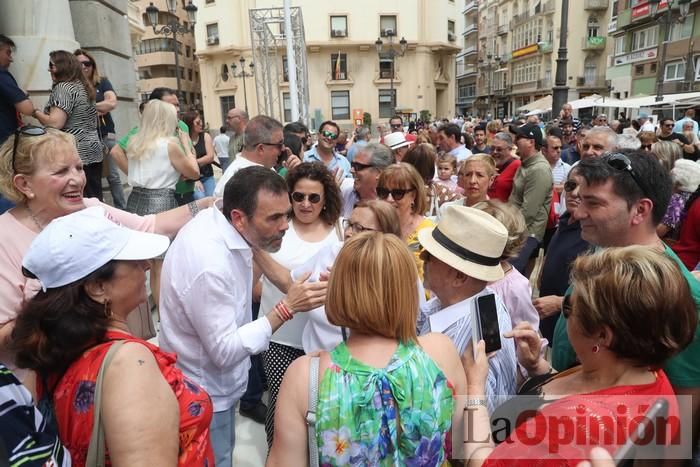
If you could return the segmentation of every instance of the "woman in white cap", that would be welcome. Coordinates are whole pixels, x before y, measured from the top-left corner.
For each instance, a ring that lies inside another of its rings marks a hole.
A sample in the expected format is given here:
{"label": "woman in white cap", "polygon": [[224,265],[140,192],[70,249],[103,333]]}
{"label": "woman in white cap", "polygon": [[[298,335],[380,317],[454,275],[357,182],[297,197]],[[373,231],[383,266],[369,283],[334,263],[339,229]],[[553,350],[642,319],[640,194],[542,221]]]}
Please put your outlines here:
{"label": "woman in white cap", "polygon": [[[17,318],[12,335],[12,345],[18,366],[36,371],[47,384],[42,390],[52,400],[61,439],[70,451],[74,466],[86,465],[93,432],[95,412],[100,415],[110,461],[114,465],[184,466],[213,464],[213,454],[209,438],[212,404],[208,394],[175,367],[176,356],[132,335],[126,323],[127,315],[146,298],[145,273],[149,266],[148,260],[162,254],[170,243],[165,236],[126,229],[107,219],[102,208],[93,207],[53,220],[33,241],[22,263],[24,274],[39,280],[42,290],[24,305]],[[100,373],[104,382],[97,382]]]}

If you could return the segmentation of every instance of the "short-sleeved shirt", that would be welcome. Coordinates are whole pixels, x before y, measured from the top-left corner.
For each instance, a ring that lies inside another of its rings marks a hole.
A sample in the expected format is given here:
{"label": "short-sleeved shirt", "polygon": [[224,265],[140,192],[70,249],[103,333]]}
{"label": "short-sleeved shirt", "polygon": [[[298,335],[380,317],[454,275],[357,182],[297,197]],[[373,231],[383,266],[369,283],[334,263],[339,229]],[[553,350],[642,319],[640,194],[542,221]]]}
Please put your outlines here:
{"label": "short-sleeved shirt", "polygon": [[[115,126],[110,112],[106,114],[98,117],[98,126],[100,134],[104,139],[109,133],[115,133]],[[106,77],[102,77],[99,84],[96,87],[96,103],[102,102],[105,98],[104,94],[109,91],[115,92],[114,91],[112,84]]]}
{"label": "short-sleeved shirt", "polygon": [[15,106],[18,103],[28,99],[27,94],[19,88],[15,79],[7,69],[0,68],[0,143],[13,134],[19,125],[19,120]]}
{"label": "short-sleeved shirt", "polygon": [[[674,386],[685,387],[700,387],[700,327],[697,327],[694,340],[683,351],[670,359],[665,364],[664,369],[669,379]],[[552,366],[559,371],[566,369],[574,365],[577,357],[568,337],[566,322],[566,318],[561,314],[558,319],[554,333],[554,339],[552,357]],[[666,245],[664,253],[678,264],[684,277],[688,283],[692,297],[696,304],[696,308],[700,310],[700,283],[688,270],[672,250]],[[568,288],[567,294],[572,293],[572,288]]]}
{"label": "short-sleeved shirt", "polygon": [[66,113],[67,119],[61,130],[75,136],[78,154],[85,165],[102,162],[103,157],[102,146],[97,131],[97,111],[94,103],[90,100],[86,90],[80,81],[63,81],[55,84],[51,92],[45,111],[48,113],[52,107],[57,107]]}
{"label": "short-sleeved shirt", "polygon": [[317,151],[317,147],[315,144],[310,150],[304,153],[303,162],[323,162],[329,170],[332,171],[338,168],[343,171],[344,177],[347,178],[352,177],[350,164],[345,156],[335,152],[333,154],[333,158],[327,164],[322,160]]}

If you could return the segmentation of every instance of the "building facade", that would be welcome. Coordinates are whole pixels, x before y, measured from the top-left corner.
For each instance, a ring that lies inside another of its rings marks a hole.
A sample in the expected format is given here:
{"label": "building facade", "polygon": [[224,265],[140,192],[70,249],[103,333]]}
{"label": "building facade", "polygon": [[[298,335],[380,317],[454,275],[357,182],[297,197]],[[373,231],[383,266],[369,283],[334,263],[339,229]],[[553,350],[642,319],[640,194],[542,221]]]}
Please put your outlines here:
{"label": "building facade", "polygon": [[461,37],[457,38],[461,42],[462,48],[456,57],[456,73],[457,87],[456,114],[461,115],[466,115],[476,113],[474,105],[476,98],[476,86],[478,71],[477,67],[478,49],[478,27],[479,9],[477,0],[469,0],[464,3],[462,11],[462,15],[463,27]]}
{"label": "building facade", "polygon": [[[608,30],[613,47],[608,58],[607,76],[612,86],[611,97],[623,98],[640,95],[657,95],[657,81],[663,82],[659,89],[662,94],[672,94],[693,91],[700,91],[700,44],[700,2],[692,1],[689,6],[689,14],[683,18],[678,8],[678,0],[673,1],[671,15],[668,17],[668,1],[662,1],[655,16],[649,1],[637,0],[620,0],[614,1]],[[663,41],[667,41],[665,55],[663,49]]]}
{"label": "building facade", "polygon": [[[306,62],[309,86],[309,124],[316,128],[323,120],[332,119],[347,129],[354,124],[353,115],[369,113],[373,123],[386,122],[395,111],[411,118],[418,118],[422,112],[428,111],[432,117],[453,117],[455,97],[454,56],[461,48],[458,44],[461,9],[455,0],[386,0],[380,3],[368,0],[357,0],[353,2],[320,2],[313,0],[293,0],[292,6],[301,8],[304,24],[306,47]],[[253,77],[247,78],[235,77],[232,71],[240,72],[240,57],[245,58],[246,72],[250,72],[252,49],[249,18],[251,9],[279,8],[283,6],[282,0],[207,0],[200,2],[196,30],[197,43],[204,45],[198,49],[203,93],[202,98],[205,116],[213,127],[219,125],[228,109],[235,106],[243,109],[246,97],[250,115],[257,115],[260,86],[255,86],[255,80],[261,79],[260,68],[280,70],[279,85],[265,92],[279,93],[279,119],[289,122],[291,115],[285,49],[278,46],[274,67],[254,62]],[[393,63],[387,54],[378,55],[375,42],[380,36],[386,49],[392,36],[395,49],[401,38],[406,38],[407,46],[404,56],[396,57]],[[275,34],[284,34],[284,24],[270,25]],[[392,85],[395,105],[392,110]]]}
{"label": "building facade", "polygon": [[[475,115],[501,117],[517,115],[519,107],[551,94],[556,70],[556,53],[559,46],[561,15],[561,2],[553,0],[481,0],[478,5],[477,23],[476,86],[476,97],[472,108]],[[569,2],[567,46],[568,51],[567,82],[569,89],[569,101],[597,93],[607,93],[608,87],[606,80],[607,52],[611,47],[606,37],[609,18],[610,0],[577,0]]]}
{"label": "building facade", "polygon": [[137,84],[139,99],[146,102],[151,91],[158,87],[165,87],[177,89],[177,80],[176,73],[180,73],[180,96],[181,110],[200,109],[202,96],[201,92],[199,64],[196,54],[195,36],[192,32],[177,35],[178,68],[176,69],[172,34],[167,36],[154,33],[146,13],[146,8],[152,3],[159,9],[158,28],[176,19],[186,27],[190,27],[184,7],[186,2],[178,1],[175,17],[168,12],[165,0],[132,0],[133,4],[140,9],[145,30],[141,36],[139,41],[133,44],[133,52],[137,68],[138,78]]}

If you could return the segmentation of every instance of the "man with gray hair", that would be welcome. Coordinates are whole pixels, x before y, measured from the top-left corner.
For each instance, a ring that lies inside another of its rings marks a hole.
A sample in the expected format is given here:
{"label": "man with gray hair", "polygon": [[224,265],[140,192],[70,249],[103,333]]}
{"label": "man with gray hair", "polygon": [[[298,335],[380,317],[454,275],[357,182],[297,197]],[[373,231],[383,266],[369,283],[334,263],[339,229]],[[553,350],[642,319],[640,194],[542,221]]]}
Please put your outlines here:
{"label": "man with gray hair", "polygon": [[613,130],[606,126],[598,126],[590,129],[583,140],[581,147],[581,159],[596,158],[601,157],[604,153],[613,151],[617,149],[617,135]]}
{"label": "man with gray hair", "polygon": [[371,134],[369,127],[363,126],[357,129],[356,132],[354,142],[350,147],[347,153],[347,157],[348,161],[352,163],[357,152],[363,147],[369,143]]}
{"label": "man with gray hair", "polygon": [[492,152],[491,155],[494,159],[498,170],[498,174],[488,191],[488,196],[493,199],[498,199],[507,203],[513,187],[513,181],[516,173],[522,162],[513,156],[513,141],[509,132],[499,132],[493,137],[491,145]]}
{"label": "man with gray hair", "polygon": [[249,116],[247,112],[241,109],[231,108],[228,112],[226,118],[226,124],[233,134],[230,138],[228,151],[229,157],[229,162],[234,161],[238,153],[239,153],[243,150],[245,143],[245,131],[249,120]]}
{"label": "man with gray hair", "polygon": [[369,200],[376,199],[376,189],[379,176],[382,170],[391,164],[393,160],[392,152],[387,146],[379,143],[367,143],[358,150],[351,165],[351,169],[352,179],[345,178],[341,185],[341,192],[343,200],[343,206],[341,215],[346,218],[349,218],[353,208],[358,202]]}
{"label": "man with gray hair", "polygon": [[280,122],[272,118],[260,115],[254,118],[247,124],[244,135],[245,145],[234,161],[228,167],[217,184],[214,193],[215,197],[222,197],[224,193],[224,187],[237,171],[245,167],[257,165],[263,166],[269,169],[273,168],[283,150],[285,150],[284,144],[283,127]]}
{"label": "man with gray hair", "polygon": [[635,135],[627,133],[617,135],[616,144],[617,149],[622,150],[636,150],[640,149],[641,145],[641,141]]}

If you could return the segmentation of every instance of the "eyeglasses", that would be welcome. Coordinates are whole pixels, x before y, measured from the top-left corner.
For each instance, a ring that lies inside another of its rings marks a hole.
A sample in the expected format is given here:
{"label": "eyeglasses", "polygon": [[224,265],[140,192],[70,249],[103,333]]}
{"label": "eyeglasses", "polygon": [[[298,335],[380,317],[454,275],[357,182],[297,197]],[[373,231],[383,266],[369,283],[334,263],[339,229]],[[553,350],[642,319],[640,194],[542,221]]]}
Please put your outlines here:
{"label": "eyeglasses", "polygon": [[82,67],[85,68],[91,67],[95,64],[91,61],[79,61]]}
{"label": "eyeglasses", "polygon": [[369,164],[365,164],[357,162],[352,162],[351,165],[352,168],[356,173],[361,171],[365,169],[373,167],[373,165]]}
{"label": "eyeglasses", "polygon": [[351,222],[350,220],[344,218],[343,223],[343,230],[346,230],[351,229],[353,233],[361,233],[367,231],[377,231],[374,229],[372,229],[364,226],[359,223],[355,222]]}
{"label": "eyeglasses", "polygon": [[666,128],[671,128],[675,125],[672,123],[668,123],[670,124],[663,124],[662,126]]}
{"label": "eyeglasses", "polygon": [[263,142],[258,144],[264,144],[262,145],[277,147],[278,150],[282,151],[284,148],[284,142],[275,143],[274,143]]}
{"label": "eyeglasses", "polygon": [[571,295],[565,295],[562,305],[562,315],[567,319],[571,316],[573,309],[571,302]]}
{"label": "eyeglasses", "polygon": [[315,204],[319,203],[321,200],[321,195],[317,193],[306,194],[299,192],[293,192],[291,195],[292,200],[295,202],[300,203],[307,199],[310,203]]}
{"label": "eyeglasses", "polygon": [[16,167],[16,154],[20,137],[20,136],[24,135],[29,136],[38,136],[46,134],[45,128],[31,125],[25,125],[27,126],[19,127],[15,132],[15,137],[13,146],[12,159],[12,167],[13,173],[17,174]]}
{"label": "eyeglasses", "polygon": [[602,160],[609,166],[614,169],[620,171],[624,171],[628,172],[640,190],[641,190],[642,194],[646,196],[646,191],[643,187],[636,175],[631,165],[631,161],[626,155],[619,153],[606,154],[608,155],[603,156]]}
{"label": "eyeglasses", "polygon": [[377,195],[380,199],[387,199],[390,194],[395,201],[399,201],[404,198],[406,194],[415,190],[414,188],[406,189],[388,189],[384,187],[377,187],[376,191]]}
{"label": "eyeglasses", "polygon": [[578,185],[579,184],[574,181],[566,181],[564,184],[564,188],[565,192],[569,193],[574,191],[578,186]]}
{"label": "eyeglasses", "polygon": [[337,139],[338,135],[338,134],[325,130],[321,132],[321,135],[329,139],[333,140]]}

